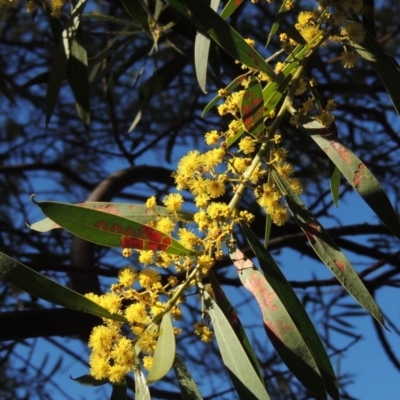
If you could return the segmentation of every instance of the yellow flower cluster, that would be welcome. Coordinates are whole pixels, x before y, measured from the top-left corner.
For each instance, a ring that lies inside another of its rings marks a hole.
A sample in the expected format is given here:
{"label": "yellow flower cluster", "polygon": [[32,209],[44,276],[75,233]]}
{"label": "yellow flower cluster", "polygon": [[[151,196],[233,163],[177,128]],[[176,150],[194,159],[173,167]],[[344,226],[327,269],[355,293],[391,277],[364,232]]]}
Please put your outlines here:
{"label": "yellow flower cluster", "polygon": [[[124,316],[128,322],[132,334],[130,338],[122,329],[123,323],[103,318],[103,324],[93,328],[88,344],[92,351],[89,362],[91,375],[97,380],[106,379],[112,382],[121,382],[126,374],[133,370],[138,361],[139,354],[135,353],[135,345],[145,355],[142,360],[146,369],[151,368],[152,356],[156,347],[159,334],[157,324],[149,328],[154,317],[165,311],[165,303],[160,301],[160,294],[170,298],[174,292],[167,289],[177,283],[176,277],[172,275],[164,287],[161,283],[161,275],[153,268],[146,268],[138,272],[129,267],[120,270],[118,283],[112,285],[110,292],[99,296],[92,293],[86,294],[86,297],[105,308],[111,313]],[[179,321],[182,317],[182,312],[179,306],[175,305],[170,311],[173,318]],[[133,288],[136,283],[139,289]]]}

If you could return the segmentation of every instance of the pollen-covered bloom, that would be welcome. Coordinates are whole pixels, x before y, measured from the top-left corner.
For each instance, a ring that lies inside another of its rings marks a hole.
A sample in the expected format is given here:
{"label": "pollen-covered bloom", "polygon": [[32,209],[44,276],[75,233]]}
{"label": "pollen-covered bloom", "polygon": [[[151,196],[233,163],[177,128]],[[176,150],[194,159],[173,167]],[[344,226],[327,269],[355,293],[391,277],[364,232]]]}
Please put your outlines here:
{"label": "pollen-covered bloom", "polygon": [[171,211],[178,211],[181,209],[182,205],[184,202],[183,197],[178,193],[171,193],[164,198],[163,202],[167,209]]}
{"label": "pollen-covered bloom", "polygon": [[154,195],[152,196],[148,199],[147,199],[146,203],[146,207],[149,209],[151,209],[156,206],[156,199]]}
{"label": "pollen-covered bloom", "polygon": [[358,58],[358,54],[353,52],[344,52],[340,55],[342,55],[342,59],[344,68],[350,68],[348,69],[354,68],[357,62]]}
{"label": "pollen-covered bloom", "polygon": [[239,145],[238,144],[240,151],[247,155],[253,153],[255,150],[255,144],[254,139],[249,136],[246,136],[240,140]]}
{"label": "pollen-covered bloom", "polygon": [[334,116],[329,112],[328,111],[324,111],[314,118],[318,121],[325,127],[327,128],[331,125],[334,120]]}
{"label": "pollen-covered bloom", "polygon": [[341,31],[341,35],[346,39],[351,40],[356,43],[361,43],[364,41],[366,33],[364,28],[362,24],[357,22],[353,21],[349,22],[343,27]]}
{"label": "pollen-covered bloom", "polygon": [[144,268],[139,274],[138,280],[140,285],[144,288],[149,289],[151,288],[153,284],[159,282],[161,279],[161,277],[156,269],[152,268]]}

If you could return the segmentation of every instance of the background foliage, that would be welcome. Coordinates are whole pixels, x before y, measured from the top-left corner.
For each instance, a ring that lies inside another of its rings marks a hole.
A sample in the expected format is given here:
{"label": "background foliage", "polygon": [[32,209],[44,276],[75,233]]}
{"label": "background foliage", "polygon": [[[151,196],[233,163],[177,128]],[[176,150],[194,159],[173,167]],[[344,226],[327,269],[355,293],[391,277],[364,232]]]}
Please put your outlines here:
{"label": "background foliage", "polygon": [[[243,72],[230,56],[212,44],[206,94],[200,89],[194,70],[194,41],[197,27],[169,5],[161,1],[148,1],[148,8],[140,1],[87,1],[77,45],[87,49],[87,69],[84,62],[69,62],[66,66],[66,79],[56,77],[63,61],[55,58],[57,38],[65,17],[56,20],[40,10],[32,14],[26,13],[24,1],[9,9],[3,22],[0,51],[2,93],[7,95],[6,84],[15,101],[2,95],[0,173],[0,251],[81,293],[105,291],[122,264],[119,250],[101,248],[75,238],[64,231],[41,234],[29,230],[24,223],[41,218],[37,208],[29,199],[33,192],[38,198],[77,203],[84,201],[127,201],[141,204],[152,193],[160,200],[173,186],[171,175],[180,156],[190,148],[204,149],[204,131],[223,128],[225,121],[213,110],[201,117],[202,110],[218,89],[225,86]],[[55,372],[72,359],[86,364],[82,351],[94,320],[86,315],[54,307],[1,281],[1,374],[0,391],[6,398],[56,398],[71,398],[65,389],[52,379],[53,371],[42,374],[43,366],[51,364]],[[384,85],[368,64],[360,60],[355,70],[343,70],[340,46],[330,46],[309,59],[306,73],[317,78],[319,91],[324,99],[333,98],[340,105],[335,114],[339,137],[364,160],[381,183],[397,210],[399,206],[399,122]],[[324,220],[337,244],[347,253],[373,296],[399,284],[399,244],[376,218],[364,224],[351,224],[336,217],[328,186],[329,164],[318,147],[285,120],[281,128],[290,159],[304,187],[303,200],[317,217]],[[339,359],[345,350],[359,341],[363,334],[357,328],[357,318],[364,315],[339,287],[334,279],[317,280],[306,274],[305,279],[292,283],[314,321],[329,353]],[[222,385],[221,361],[215,348],[201,343],[192,335],[192,323],[196,320],[194,303],[188,301],[183,335],[179,338],[179,348],[186,349],[184,359],[197,379],[205,397],[231,396],[229,383]],[[274,352],[267,348],[256,323],[249,322],[250,336],[264,373],[271,399],[309,398],[310,394],[287,373]],[[254,38],[260,52],[267,57],[279,50],[278,40],[272,40],[267,49],[262,48],[280,5],[246,2],[228,21],[242,36]],[[315,256],[295,222],[291,221],[282,227],[273,227],[269,250],[283,261],[287,249],[294,250],[303,269]],[[395,59],[399,57],[399,4],[381,0],[375,5],[376,39]],[[229,267],[232,262],[226,257],[215,269],[218,279],[227,290],[241,285]],[[176,398],[177,392],[172,375],[151,388],[153,398]],[[43,349],[41,366],[31,360],[40,336],[65,354],[55,361],[48,351]],[[400,362],[381,328],[376,324],[377,343],[399,371]],[[341,394],[346,398],[349,376],[355,372],[345,370],[339,377]],[[253,229],[262,237],[265,217],[258,213]],[[350,186],[342,182],[340,207],[345,207]],[[338,348],[330,339],[334,331],[348,339]],[[58,80],[61,88],[50,119],[52,100]],[[74,337],[73,351],[58,336]],[[244,201],[252,212],[259,213],[251,197]],[[400,333],[392,320],[385,320],[393,335]],[[243,292],[235,304],[240,306],[249,297]],[[289,13],[281,25],[283,30],[294,17]],[[310,7],[308,2],[298,2],[295,7]],[[243,241],[241,249],[249,250]],[[76,97],[79,101],[78,112],[75,103]],[[80,80],[87,73],[88,81]]]}

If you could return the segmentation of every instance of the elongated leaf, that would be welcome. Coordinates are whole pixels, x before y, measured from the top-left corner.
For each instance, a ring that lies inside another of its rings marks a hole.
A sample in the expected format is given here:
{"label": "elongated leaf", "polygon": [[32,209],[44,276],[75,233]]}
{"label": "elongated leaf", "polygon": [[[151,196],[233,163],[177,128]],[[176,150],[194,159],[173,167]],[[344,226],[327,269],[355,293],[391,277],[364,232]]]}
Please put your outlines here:
{"label": "elongated leaf", "polygon": [[210,46],[210,39],[206,36],[201,33],[202,32],[197,32],[195,40],[194,50],[195,68],[197,80],[200,87],[203,93],[207,94],[206,86],[207,74],[208,62],[208,58]]}
{"label": "elongated leaf", "polygon": [[86,386],[90,386],[92,387],[104,385],[104,384],[109,383],[109,380],[107,379],[100,380],[96,379],[91,375],[90,374],[86,374],[76,378],[70,377],[72,380],[82,385]]}
{"label": "elongated leaf", "polygon": [[278,15],[269,32],[268,38],[267,40],[266,47],[267,47],[278,30],[281,23],[285,16],[285,14],[288,10],[286,7],[287,0],[283,0],[279,10]]}
{"label": "elongated leaf", "polygon": [[[194,51],[195,65],[196,76],[200,87],[203,92],[207,95],[206,87],[207,71],[209,54],[210,46],[210,40],[208,36],[206,36],[200,32],[198,32],[195,39]],[[212,10],[217,11],[220,1],[221,0],[211,0],[211,4],[210,6]]]}
{"label": "elongated leaf", "polygon": [[255,77],[251,77],[248,86],[245,91],[243,95],[241,106],[241,117],[245,128],[248,133],[256,137],[261,136],[264,132],[264,124],[263,120],[264,112],[264,108],[262,88],[259,82]]}
{"label": "elongated leaf", "polygon": [[264,72],[273,79],[279,80],[279,79],[273,70],[266,62],[262,56],[254,49],[228,24],[202,0],[183,0],[196,19],[202,27],[211,37],[216,43],[235,59],[251,68]]}
{"label": "elongated leaf", "polygon": [[149,21],[149,16],[146,11],[143,7],[141,1],[139,0],[120,0],[126,10],[132,18],[136,20],[147,33],[150,33],[150,29],[148,19]]}
{"label": "elongated leaf", "polygon": [[110,400],[126,400],[127,398],[127,384],[125,378],[122,382],[114,383],[113,383],[112,387],[113,387],[111,395]]}
{"label": "elongated leaf", "polygon": [[[74,205],[78,206],[120,216],[143,224],[157,220],[163,217],[168,217],[173,221],[183,221],[188,222],[193,221],[193,213],[182,211],[177,211],[177,216],[165,207],[161,206],[156,206],[149,210],[145,205],[139,204],[124,203],[104,202],[85,202],[76,204]],[[41,232],[45,232],[61,227],[49,218],[46,218],[27,226],[31,229]]]}
{"label": "elongated leaf", "polygon": [[307,129],[311,137],[326,154],[338,168],[346,179],[394,235],[400,238],[400,221],[387,196],[378,181],[362,161],[331,132],[329,131],[317,121],[313,121],[305,124],[302,126]]}
{"label": "elongated leaf", "polygon": [[249,244],[258,260],[265,278],[282,303],[284,307],[289,313],[313,357],[314,361],[318,368],[327,392],[333,399],[339,399],[337,380],[328,356],[315,328],[297,296],[281,271],[269,253],[249,227],[244,223],[240,223],[242,229]]}
{"label": "elongated leaf", "polygon": [[336,207],[338,207],[338,204],[340,192],[340,170],[330,161],[329,167],[330,171],[330,187],[332,199]]}
{"label": "elongated leaf", "polygon": [[110,247],[133,248],[143,250],[158,250],[166,252],[170,254],[185,255],[196,254],[182,246],[179,242],[172,238],[155,229],[135,221],[122,217],[104,212],[64,203],[42,201],[40,202],[35,202],[48,217],[56,223],[75,235],[97,244]]}
{"label": "elongated leaf", "polygon": [[[57,43],[54,55],[47,88],[45,104],[46,104],[46,126],[49,123],[55,107],[62,84],[67,68],[68,60],[70,56],[72,43],[75,37],[76,32],[79,27],[80,22],[83,11],[86,4],[87,0],[79,0],[73,5],[70,18],[68,20],[60,36],[56,36]],[[53,33],[55,32],[53,28]]]}
{"label": "elongated leaf", "polygon": [[296,221],[305,234],[315,252],[322,261],[332,272],[343,286],[355,299],[364,308],[380,323],[384,325],[383,315],[376,303],[348,260],[325,230],[296,194],[292,190],[289,183],[275,171],[272,171],[273,176],[276,183],[280,189],[286,196],[286,201]]}
{"label": "elongated leaf", "polygon": [[392,56],[387,53],[368,31],[366,31],[366,37],[362,45],[350,41],[351,45],[362,58],[369,62],[385,86],[386,90],[388,93],[398,114],[400,115],[400,66]]}
{"label": "elongated leaf", "polygon": [[[332,199],[336,207],[338,207],[338,203],[340,191],[340,171],[334,163],[330,159],[329,161],[330,186]],[[315,105],[319,112],[324,111],[323,102],[322,98],[319,93],[315,87],[310,87],[310,91],[312,94],[315,104]],[[337,134],[337,128],[333,120],[330,130]]]}
{"label": "elongated leaf", "polygon": [[243,0],[229,0],[223,9],[220,15],[220,17],[224,19],[225,21],[231,15],[232,15],[235,10],[243,3]]}
{"label": "elongated leaf", "polygon": [[[249,74],[243,74],[234,79],[226,88],[225,86],[224,92],[228,95],[234,91],[241,83],[247,76]],[[217,95],[210,101],[204,109],[202,113],[202,117],[204,117],[207,112],[215,106],[218,102],[224,98],[223,96]]]}
{"label": "elongated leaf", "polygon": [[139,367],[140,366],[136,366],[134,369],[135,393],[135,400],[151,400],[151,398],[149,388],[146,382],[146,379],[142,371]]}
{"label": "elongated leaf", "polygon": [[84,41],[84,33],[81,27],[79,26],[73,39],[71,45],[71,55],[68,61],[66,71],[66,76],[69,84],[74,95],[76,108],[79,116],[88,130],[90,122],[90,111],[89,88],[88,58]]}
{"label": "elongated leaf", "polygon": [[239,340],[226,317],[217,304],[209,295],[205,290],[201,293],[204,297],[207,310],[211,318],[216,337],[223,361],[228,370],[236,390],[240,398],[248,400],[268,400],[269,397],[265,389],[251,363]]}
{"label": "elongated leaf", "polygon": [[186,55],[178,54],[169,62],[168,62],[148,79],[140,88],[140,108],[135,116],[131,125],[128,130],[128,133],[132,131],[139,122],[143,112],[149,103],[153,95],[156,93],[158,94],[167,88],[169,84],[173,81],[180,72],[189,63],[189,59]]}
{"label": "elongated leaf", "polygon": [[67,67],[68,57],[65,49],[64,44],[62,39],[60,39],[55,50],[53,57],[53,62],[49,78],[46,94],[45,105],[46,103],[46,127],[50,121],[52,115],[55,107],[65,74]]}
{"label": "elongated leaf", "polygon": [[9,88],[8,87],[6,80],[3,74],[0,69],[0,93],[1,93],[9,100],[13,103],[16,104],[13,96]]}
{"label": "elongated leaf", "polygon": [[204,400],[196,384],[186,366],[182,358],[176,352],[173,366],[175,373],[177,377],[179,386],[181,391],[182,399],[185,400]]}
{"label": "elongated leaf", "polygon": [[235,310],[231,304],[228,298],[219,284],[211,270],[208,276],[212,287],[215,298],[215,300],[229,322],[232,328],[236,334],[245,351],[255,370],[259,376],[261,382],[264,384],[262,373],[256,356],[252,348],[249,340],[242,324]]}
{"label": "elongated leaf", "polygon": [[108,311],[80,294],[56,282],[33,270],[23,264],[0,252],[0,277],[20,289],[32,295],[55,304],[72,309],[85,312],[97,316],[123,322],[128,322],[124,317],[116,314],[112,314]]}
{"label": "elongated leaf", "polygon": [[274,347],[282,359],[289,369],[299,380],[305,387],[321,399],[326,399],[326,390],[319,370],[313,355],[291,316],[279,297],[268,282],[256,268],[250,260],[246,258],[242,252],[238,249],[230,255],[238,271],[238,274],[244,287],[251,292],[259,304],[262,313],[265,329]]}
{"label": "elongated leaf", "polygon": [[169,371],[171,369],[174,362],[176,347],[174,329],[172,323],[170,314],[166,313],[163,317],[160,326],[160,332],[154,355],[152,365],[147,380],[148,384],[153,383],[163,378]]}

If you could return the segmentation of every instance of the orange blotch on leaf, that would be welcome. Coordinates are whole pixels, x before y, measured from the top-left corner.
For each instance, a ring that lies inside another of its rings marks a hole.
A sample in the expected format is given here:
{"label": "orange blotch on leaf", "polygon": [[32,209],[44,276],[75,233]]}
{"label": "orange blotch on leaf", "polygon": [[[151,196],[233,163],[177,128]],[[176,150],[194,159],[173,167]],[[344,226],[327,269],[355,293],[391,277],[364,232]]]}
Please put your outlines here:
{"label": "orange blotch on leaf", "polygon": [[346,266],[344,262],[340,260],[334,260],[334,262],[338,269],[343,272],[346,268]]}
{"label": "orange blotch on leaf", "polygon": [[123,232],[123,228],[121,226],[117,224],[113,224],[111,227],[110,231],[115,233],[119,233],[122,234]]}
{"label": "orange blotch on leaf", "polygon": [[109,229],[109,228],[108,224],[104,221],[100,220],[100,221],[95,222],[94,227],[98,229],[108,231]]}

